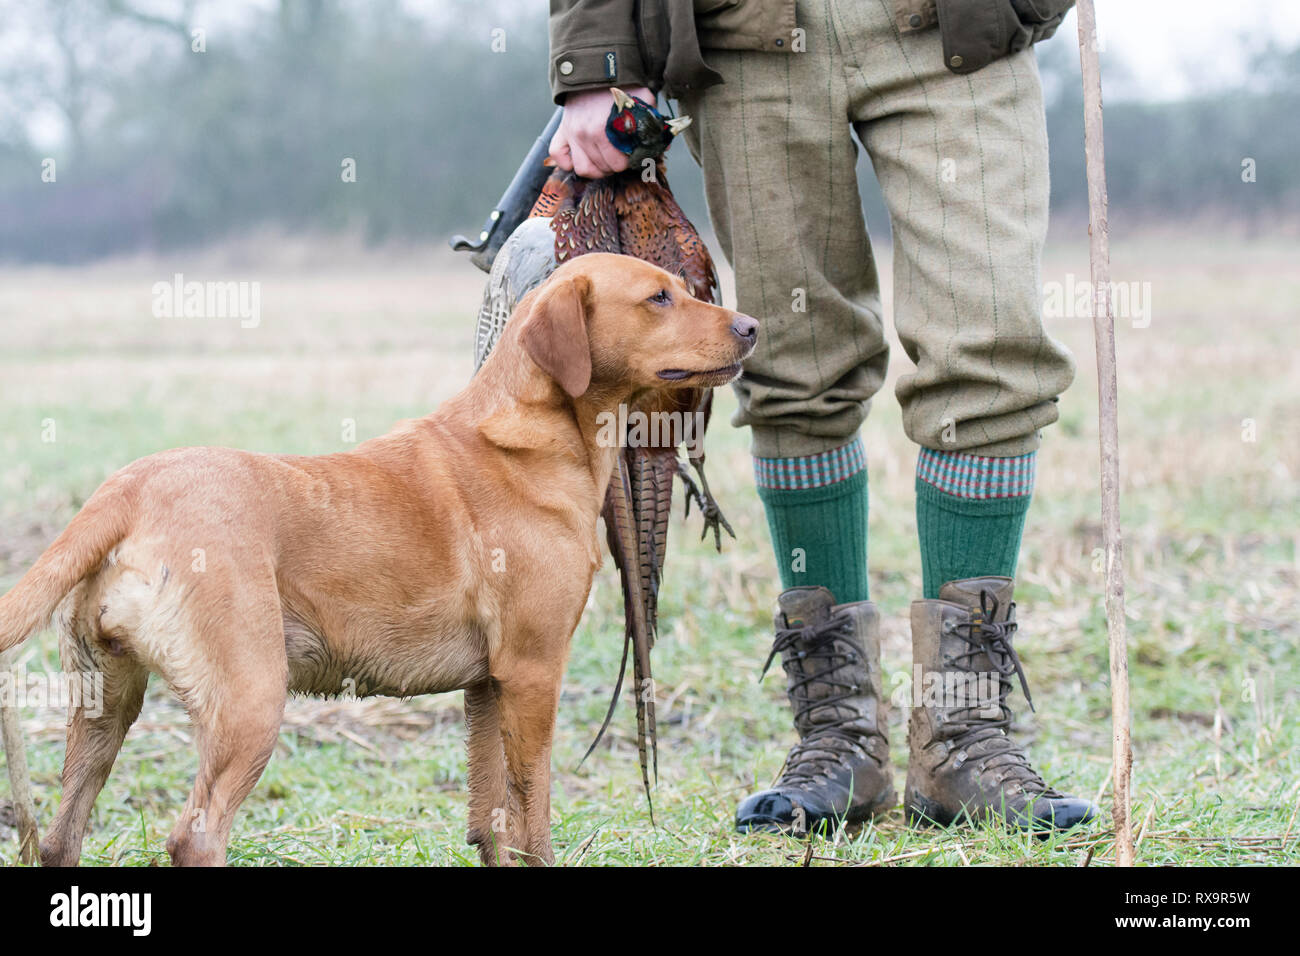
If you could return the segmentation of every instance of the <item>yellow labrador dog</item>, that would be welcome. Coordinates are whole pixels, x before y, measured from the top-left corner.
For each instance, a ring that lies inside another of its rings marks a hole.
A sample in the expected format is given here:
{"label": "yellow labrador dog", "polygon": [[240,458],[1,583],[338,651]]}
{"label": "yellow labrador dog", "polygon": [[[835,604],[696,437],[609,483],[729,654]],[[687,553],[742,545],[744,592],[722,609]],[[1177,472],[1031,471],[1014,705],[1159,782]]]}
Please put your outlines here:
{"label": "yellow labrador dog", "polygon": [[[13,647],[54,618],[65,669],[104,674],[103,713],[77,708],[70,715],[61,807],[40,849],[44,864],[76,865],[89,815],[129,727],[139,713],[149,672],[160,674],[189,709],[200,758],[197,780],[166,846],[175,864],[224,864],[233,816],[260,776],[275,745],[288,692],[412,695],[464,689],[469,739],[469,840],[490,863],[508,846],[532,863],[553,861],[549,822],[550,759],[554,723],[568,648],[601,559],[596,523],[619,449],[599,439],[601,420],[653,389],[716,386],[736,378],[757,337],[756,320],[694,299],[679,279],[636,258],[592,253],[565,264],[520,303],[495,350],[468,387],[428,417],[409,421],[349,452],[315,457],[265,455],[220,448],[185,448],[142,458],[109,478],[0,605],[0,650]],[[491,824],[504,810],[506,830],[497,848]]]}

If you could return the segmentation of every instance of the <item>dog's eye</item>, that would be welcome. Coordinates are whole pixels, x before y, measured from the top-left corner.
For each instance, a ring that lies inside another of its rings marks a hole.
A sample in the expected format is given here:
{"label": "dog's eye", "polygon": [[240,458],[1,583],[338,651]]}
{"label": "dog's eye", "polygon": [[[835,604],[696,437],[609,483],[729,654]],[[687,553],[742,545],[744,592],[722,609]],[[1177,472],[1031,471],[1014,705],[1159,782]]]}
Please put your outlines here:
{"label": "dog's eye", "polygon": [[669,305],[672,301],[670,294],[665,290],[662,289],[654,295],[647,300],[659,305]]}

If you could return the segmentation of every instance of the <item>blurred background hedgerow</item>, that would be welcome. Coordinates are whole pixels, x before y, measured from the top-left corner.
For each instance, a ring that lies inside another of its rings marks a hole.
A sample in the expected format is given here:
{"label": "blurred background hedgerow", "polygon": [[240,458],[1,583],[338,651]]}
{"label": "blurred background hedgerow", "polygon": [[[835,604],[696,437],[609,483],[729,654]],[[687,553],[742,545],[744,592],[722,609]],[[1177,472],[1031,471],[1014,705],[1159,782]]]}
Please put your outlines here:
{"label": "blurred background hedgerow", "polygon": [[[207,243],[267,225],[294,232],[351,230],[369,240],[439,240],[451,231],[477,226],[549,115],[545,6],[526,0],[352,0],[242,0],[3,0],[0,14],[0,261],[70,263],[113,254]],[[1112,221],[1117,232],[1173,220],[1232,223],[1253,233],[1296,222],[1300,212],[1300,10],[1263,32],[1235,26],[1231,13],[1212,3],[1144,3],[1140,14],[1102,3]],[[1073,19],[1040,49],[1053,152],[1054,209],[1058,216],[1086,217],[1077,51]],[[689,157],[677,150],[675,186],[702,224],[706,221]],[[362,171],[353,189],[338,189],[340,157],[353,157]],[[61,187],[49,190],[37,174],[44,157],[56,158]],[[1249,155],[1262,171],[1252,189],[1240,189],[1240,163]],[[876,234],[887,234],[883,208],[872,200],[869,209]],[[1177,28],[1215,12],[1186,43]],[[201,29],[205,52],[194,53],[194,29]]]}

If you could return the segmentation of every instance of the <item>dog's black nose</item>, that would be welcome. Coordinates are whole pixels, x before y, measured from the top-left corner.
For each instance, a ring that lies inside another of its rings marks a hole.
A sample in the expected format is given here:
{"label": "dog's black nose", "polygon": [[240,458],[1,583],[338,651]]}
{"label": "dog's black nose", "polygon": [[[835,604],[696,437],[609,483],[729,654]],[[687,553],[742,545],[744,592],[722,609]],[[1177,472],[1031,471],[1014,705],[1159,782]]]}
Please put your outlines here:
{"label": "dog's black nose", "polygon": [[756,338],[758,327],[758,321],[750,316],[741,314],[737,314],[734,318],[731,326],[733,333],[743,340],[748,340],[752,341]]}

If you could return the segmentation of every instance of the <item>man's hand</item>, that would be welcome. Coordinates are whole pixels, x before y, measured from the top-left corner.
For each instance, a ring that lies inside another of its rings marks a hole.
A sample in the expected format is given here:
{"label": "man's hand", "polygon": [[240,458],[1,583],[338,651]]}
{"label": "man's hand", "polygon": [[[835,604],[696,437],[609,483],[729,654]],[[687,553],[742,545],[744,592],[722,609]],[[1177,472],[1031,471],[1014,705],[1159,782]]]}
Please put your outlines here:
{"label": "man's hand", "polygon": [[[572,171],[585,178],[598,179],[627,169],[628,157],[610,144],[605,129],[614,100],[607,88],[568,94],[565,98],[562,121],[550,144],[549,155],[558,168]],[[651,104],[655,102],[655,95],[646,87],[632,87],[624,91]]]}

